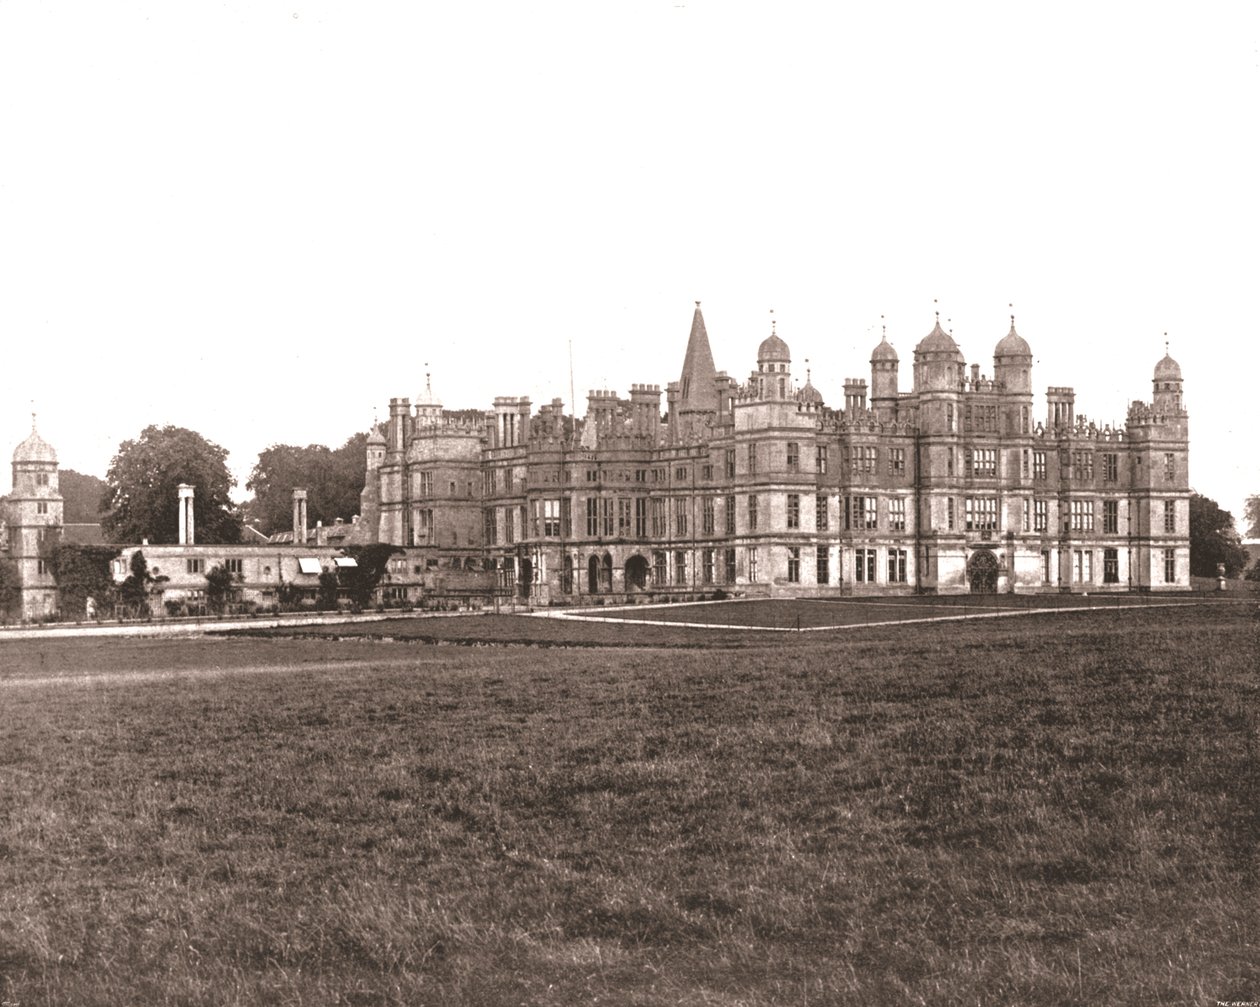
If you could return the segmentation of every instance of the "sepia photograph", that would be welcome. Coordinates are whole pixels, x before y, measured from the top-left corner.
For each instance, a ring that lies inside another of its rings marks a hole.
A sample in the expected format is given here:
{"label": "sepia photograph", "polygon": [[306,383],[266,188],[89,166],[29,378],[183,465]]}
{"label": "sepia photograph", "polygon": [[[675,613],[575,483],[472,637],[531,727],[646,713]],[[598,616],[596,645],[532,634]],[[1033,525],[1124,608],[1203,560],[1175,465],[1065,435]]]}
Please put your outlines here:
{"label": "sepia photograph", "polygon": [[1260,1005],[1260,475],[1253,383],[1260,370],[1260,7],[1135,5],[582,3],[0,1],[0,442],[12,457],[0,494],[0,1007],[891,1005]]}

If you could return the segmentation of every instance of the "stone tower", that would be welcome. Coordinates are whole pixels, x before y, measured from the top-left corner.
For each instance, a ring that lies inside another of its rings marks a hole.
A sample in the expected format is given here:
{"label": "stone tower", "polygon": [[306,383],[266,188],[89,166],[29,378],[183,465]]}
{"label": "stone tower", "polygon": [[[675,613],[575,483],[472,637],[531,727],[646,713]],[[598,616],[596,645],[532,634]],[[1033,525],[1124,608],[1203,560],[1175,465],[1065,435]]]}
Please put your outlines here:
{"label": "stone tower", "polygon": [[32,415],[32,430],[29,436],[16,447],[12,459],[12,492],[9,497],[8,556],[15,562],[22,587],[21,610],[23,620],[32,620],[54,614],[57,609],[57,592],[55,582],[41,555],[41,548],[47,536],[63,524],[63,500],[58,487],[58,463],[55,450],[39,435]]}

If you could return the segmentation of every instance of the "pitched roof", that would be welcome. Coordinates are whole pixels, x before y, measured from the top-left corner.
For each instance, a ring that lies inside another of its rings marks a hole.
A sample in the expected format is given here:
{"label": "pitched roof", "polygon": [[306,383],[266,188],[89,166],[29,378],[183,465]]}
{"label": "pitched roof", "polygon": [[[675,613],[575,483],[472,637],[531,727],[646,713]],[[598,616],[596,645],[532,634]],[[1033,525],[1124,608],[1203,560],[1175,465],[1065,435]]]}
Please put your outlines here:
{"label": "pitched roof", "polygon": [[716,370],[699,302],[697,300],[680,380],[678,405],[679,411],[717,411],[719,406],[716,384]]}

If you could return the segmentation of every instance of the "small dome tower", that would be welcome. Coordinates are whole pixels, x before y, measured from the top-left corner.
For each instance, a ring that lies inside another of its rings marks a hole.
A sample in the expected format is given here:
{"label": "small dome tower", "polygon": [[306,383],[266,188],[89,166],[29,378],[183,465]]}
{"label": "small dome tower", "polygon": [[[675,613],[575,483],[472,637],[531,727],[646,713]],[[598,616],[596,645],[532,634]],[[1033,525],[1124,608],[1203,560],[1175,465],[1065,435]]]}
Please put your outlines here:
{"label": "small dome tower", "polygon": [[41,548],[50,530],[60,528],[63,522],[63,499],[58,490],[58,462],[55,450],[39,434],[32,413],[32,432],[15,448],[12,458],[13,490],[9,497],[8,537],[9,556],[17,566],[22,595],[22,615],[25,620],[52,614],[57,611],[57,594],[55,582],[43,564]]}
{"label": "small dome tower", "polygon": [[873,350],[870,360],[871,370],[871,406],[878,413],[885,411],[894,411],[899,392],[898,385],[899,358],[895,349],[888,341],[886,335],[886,327],[882,327],[882,340]]}
{"label": "small dome tower", "polygon": [[919,342],[914,351],[914,391],[956,391],[964,378],[965,360],[958,346],[950,335],[940,327],[938,311],[933,330]]}
{"label": "small dome tower", "polygon": [[1153,405],[1156,413],[1168,414],[1181,412],[1184,408],[1182,399],[1183,385],[1182,373],[1179,365],[1169,354],[1166,340],[1166,354],[1156,365],[1153,374]]}
{"label": "small dome tower", "polygon": [[1032,354],[1028,344],[1016,331],[1014,314],[1010,318],[1010,330],[996,345],[994,353],[994,377],[997,382],[1005,386],[1005,391],[1022,394],[1032,394],[1031,376]]}
{"label": "small dome tower", "polygon": [[775,332],[776,322],[772,318],[772,333],[759,345],[757,360],[758,397],[764,399],[784,400],[791,397],[790,352],[788,345]]}

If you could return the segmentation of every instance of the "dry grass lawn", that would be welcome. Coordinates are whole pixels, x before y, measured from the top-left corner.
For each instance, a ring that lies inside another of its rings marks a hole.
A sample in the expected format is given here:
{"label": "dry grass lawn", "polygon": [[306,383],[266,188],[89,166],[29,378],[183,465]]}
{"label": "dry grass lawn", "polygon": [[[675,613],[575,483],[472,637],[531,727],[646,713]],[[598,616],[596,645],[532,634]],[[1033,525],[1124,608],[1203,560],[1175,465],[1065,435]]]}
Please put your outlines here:
{"label": "dry grass lawn", "polygon": [[1221,605],[865,630],[841,638],[753,635],[697,647],[461,647],[367,640],[275,639],[5,643],[0,659],[0,1000],[33,1005],[476,1004],[1201,1004],[1260,996],[1256,919],[1260,789],[1257,698],[1260,626],[1247,607]]}

